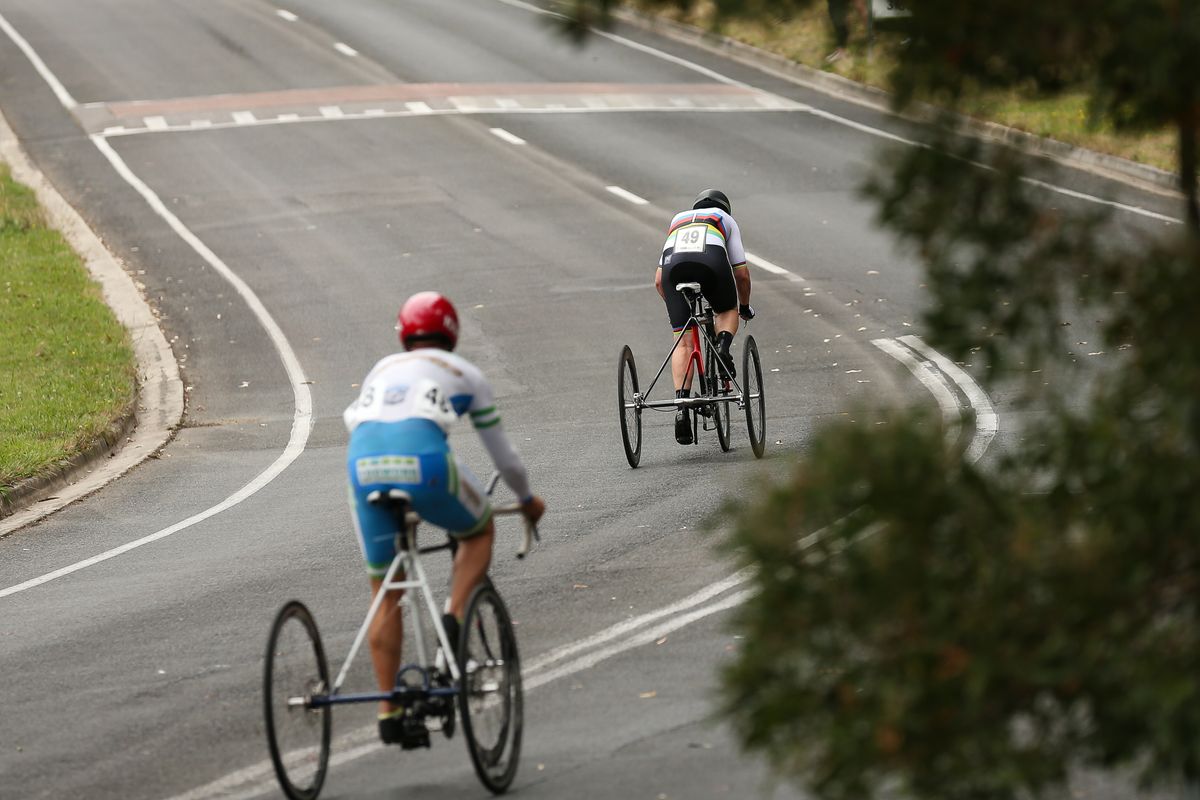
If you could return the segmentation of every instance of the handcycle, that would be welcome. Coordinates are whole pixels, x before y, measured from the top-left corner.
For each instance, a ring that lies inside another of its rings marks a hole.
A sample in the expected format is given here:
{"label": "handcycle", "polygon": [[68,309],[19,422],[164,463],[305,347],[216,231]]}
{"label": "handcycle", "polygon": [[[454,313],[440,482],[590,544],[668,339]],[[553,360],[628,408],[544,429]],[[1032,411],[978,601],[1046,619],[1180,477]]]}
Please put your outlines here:
{"label": "handcycle", "polygon": [[[700,283],[684,282],[674,287],[686,298],[691,310],[691,316],[645,392],[640,391],[633,353],[628,345],[623,346],[618,365],[618,412],[625,455],[631,467],[636,468],[640,461],[642,441],[642,410],[669,411],[690,408],[698,412],[693,415],[693,442],[699,444],[698,430],[715,430],[722,451],[730,450],[731,403],[744,410],[751,447],[757,459],[764,454],[765,403],[760,358],[754,337],[747,333],[742,344],[742,384],[731,374],[717,354],[713,310],[702,294]],[[670,362],[675,350],[685,342],[690,351],[685,384],[691,379],[694,387],[698,384],[699,396],[649,401],[649,396]]]}
{"label": "handcycle", "polygon": [[[303,602],[291,600],[278,611],[271,628],[264,665],[264,711],[269,751],[280,786],[290,800],[315,800],[324,784],[330,753],[333,706],[389,700],[449,739],[455,734],[456,705],[473,767],[482,784],[495,795],[506,792],[516,774],[523,728],[523,698],[519,658],[512,620],[496,588],[486,576],[469,596],[457,643],[450,643],[420,556],[443,550],[454,552],[457,544],[449,535],[443,544],[423,546],[417,544],[419,517],[411,508],[411,497],[400,489],[370,492],[367,501],[392,511],[397,521],[397,551],[336,679],[330,684],[328,662],[314,618]],[[389,590],[405,590],[399,605],[409,610],[416,661],[400,666],[392,692],[341,693],[341,688],[371,624]],[[437,660],[429,659],[425,628],[413,607],[412,591],[416,590],[416,604],[423,606],[440,650]],[[526,520],[524,537],[516,556],[523,559],[538,536],[537,527]],[[492,509],[496,515],[521,514],[521,505],[513,504]],[[490,479],[487,490],[490,497],[499,478],[498,473]],[[427,737],[419,746],[429,746]]]}

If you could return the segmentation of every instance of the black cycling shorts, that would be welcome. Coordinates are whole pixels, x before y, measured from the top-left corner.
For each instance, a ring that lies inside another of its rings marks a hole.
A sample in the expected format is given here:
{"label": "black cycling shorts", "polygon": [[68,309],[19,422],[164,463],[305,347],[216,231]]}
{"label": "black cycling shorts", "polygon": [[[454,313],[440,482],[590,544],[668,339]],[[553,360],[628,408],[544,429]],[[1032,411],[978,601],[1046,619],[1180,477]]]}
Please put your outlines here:
{"label": "black cycling shorts", "polygon": [[684,329],[691,315],[691,310],[684,296],[674,288],[680,283],[695,282],[701,284],[701,291],[715,312],[720,313],[737,307],[738,302],[735,278],[725,250],[719,246],[710,246],[702,253],[671,254],[662,268],[662,283],[664,298],[672,327],[676,333]]}

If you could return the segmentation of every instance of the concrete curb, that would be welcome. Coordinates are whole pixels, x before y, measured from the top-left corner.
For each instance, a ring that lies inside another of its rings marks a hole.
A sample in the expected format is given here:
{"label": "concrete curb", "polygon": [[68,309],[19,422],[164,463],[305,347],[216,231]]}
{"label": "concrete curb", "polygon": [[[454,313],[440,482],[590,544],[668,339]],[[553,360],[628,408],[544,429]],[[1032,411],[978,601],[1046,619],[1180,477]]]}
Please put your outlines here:
{"label": "concrete curb", "polygon": [[[913,113],[897,114],[891,107],[891,94],[885,90],[859,83],[837,74],[816,69],[727,37],[711,33],[694,27],[627,9],[613,11],[614,17],[626,23],[690,45],[696,46],[817,91],[911,121],[923,123],[933,120],[941,111],[931,106],[917,105]],[[960,131],[984,140],[1021,148],[1033,154],[1048,158],[1070,167],[1126,183],[1141,189],[1176,198],[1183,198],[1178,189],[1178,177],[1173,173],[1123,158],[1090,150],[995,123],[955,114]]]}
{"label": "concrete curb", "polygon": [[105,300],[129,332],[137,363],[138,399],[105,435],[82,453],[16,486],[0,502],[0,538],[32,523],[93,492],[155,454],[171,438],[184,413],[184,393],[177,363],[153,312],[134,281],[86,223],[27,158],[4,117],[0,113],[0,159],[9,164],[14,178],[34,190],[52,226],[59,230],[81,256],[93,279],[99,283]]}

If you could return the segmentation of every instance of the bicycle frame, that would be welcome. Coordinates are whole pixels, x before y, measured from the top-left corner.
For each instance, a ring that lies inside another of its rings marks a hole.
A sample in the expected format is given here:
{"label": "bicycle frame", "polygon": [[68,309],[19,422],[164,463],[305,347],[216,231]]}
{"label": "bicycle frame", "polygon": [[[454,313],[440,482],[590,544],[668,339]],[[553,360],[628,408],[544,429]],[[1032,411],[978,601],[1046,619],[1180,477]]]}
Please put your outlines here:
{"label": "bicycle frame", "polygon": [[[324,695],[315,695],[308,699],[309,707],[389,700],[398,701],[406,695],[425,697],[446,697],[458,694],[461,675],[454,648],[450,643],[440,616],[436,611],[436,601],[419,555],[451,549],[455,546],[450,542],[418,548],[416,532],[421,517],[409,510],[405,515],[403,531],[397,534],[402,540],[352,644],[349,652],[329,692]],[[415,609],[412,617],[419,623],[412,626],[417,659],[401,666],[398,675],[416,671],[421,677],[421,687],[409,687],[399,683],[389,692],[380,691],[339,694],[342,685],[375,617],[389,592],[395,590],[405,591],[398,604],[411,609],[413,603],[411,590],[416,590],[418,603],[422,604],[433,626],[437,641],[446,659],[452,685],[448,687],[432,687],[427,666],[430,662],[423,627],[420,623]],[[526,521],[525,538],[516,556],[523,559],[533,539],[538,538],[536,528]],[[493,516],[521,513],[521,506],[514,504],[493,509]],[[489,496],[499,477],[498,473],[491,480],[487,492]],[[397,574],[404,576],[397,581]]]}
{"label": "bicycle frame", "polygon": [[684,381],[685,386],[695,367],[695,376],[704,377],[704,368],[700,353],[701,334],[710,349],[716,347],[716,343],[701,327],[713,324],[714,319],[712,309],[697,290],[686,290],[692,307],[692,314],[645,392],[635,394],[634,402],[637,407],[648,408],[695,408],[707,405],[715,401],[724,402],[735,402],[742,408],[742,390],[736,379],[728,374],[718,359],[717,365],[724,378],[732,383],[735,391],[726,397],[706,397],[702,396],[653,401],[646,400],[671,361],[675,351],[685,339],[689,340],[690,351],[689,362]]}

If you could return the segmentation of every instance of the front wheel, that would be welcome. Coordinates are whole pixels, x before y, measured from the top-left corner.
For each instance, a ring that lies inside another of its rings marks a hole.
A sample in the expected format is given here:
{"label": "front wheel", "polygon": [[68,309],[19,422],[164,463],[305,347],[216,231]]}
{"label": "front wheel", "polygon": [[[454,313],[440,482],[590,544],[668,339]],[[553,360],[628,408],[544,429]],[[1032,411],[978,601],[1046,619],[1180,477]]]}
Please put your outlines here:
{"label": "front wheel", "polygon": [[627,460],[632,468],[636,468],[640,462],[642,425],[641,408],[637,406],[635,398],[639,389],[635,364],[631,349],[627,345],[623,347],[619,362],[618,381],[618,408],[623,445]]}
{"label": "front wheel", "polygon": [[523,698],[517,642],[510,617],[499,595],[491,584],[486,581],[475,589],[467,605],[460,637],[458,660],[460,668],[460,704],[463,732],[474,768],[483,785],[495,795],[508,790],[517,770],[523,731]]}
{"label": "front wheel", "polygon": [[313,707],[313,696],[325,697],[329,690],[328,665],[317,628],[310,612],[301,602],[292,600],[282,608],[273,622],[265,655],[263,700],[266,731],[271,759],[280,785],[286,796],[292,800],[315,800],[321,790],[328,766],[331,734],[331,705]]}
{"label": "front wheel", "polygon": [[755,340],[748,335],[744,344],[742,372],[743,386],[742,402],[745,409],[749,436],[753,452],[757,458],[762,458],[765,447],[765,401],[760,360]]}

